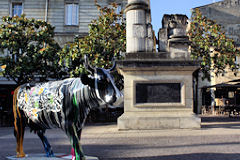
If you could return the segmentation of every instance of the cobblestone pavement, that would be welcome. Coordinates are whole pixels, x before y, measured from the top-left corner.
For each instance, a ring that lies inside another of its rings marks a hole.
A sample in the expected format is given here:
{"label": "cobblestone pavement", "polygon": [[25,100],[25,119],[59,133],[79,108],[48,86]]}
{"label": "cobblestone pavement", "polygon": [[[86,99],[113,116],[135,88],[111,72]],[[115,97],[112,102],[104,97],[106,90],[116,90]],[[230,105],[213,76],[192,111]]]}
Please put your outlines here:
{"label": "cobblestone pavement", "polygon": [[[87,125],[84,129],[82,136],[83,149],[86,155],[95,156],[99,157],[100,160],[240,160],[240,121],[238,118],[232,119],[227,118],[219,119],[211,119],[204,118],[202,125],[202,129],[196,130],[191,130],[187,129],[181,130],[166,130],[118,131],[116,124],[103,124]],[[68,140],[63,131],[59,129],[47,130],[46,134],[51,144],[55,153],[70,153],[71,148]],[[5,159],[6,156],[13,155],[15,154],[15,139],[13,135],[13,128],[10,127],[6,128],[0,128],[0,160]],[[24,148],[26,153],[44,153],[42,145],[37,135],[29,132],[29,129],[26,129],[25,134]]]}

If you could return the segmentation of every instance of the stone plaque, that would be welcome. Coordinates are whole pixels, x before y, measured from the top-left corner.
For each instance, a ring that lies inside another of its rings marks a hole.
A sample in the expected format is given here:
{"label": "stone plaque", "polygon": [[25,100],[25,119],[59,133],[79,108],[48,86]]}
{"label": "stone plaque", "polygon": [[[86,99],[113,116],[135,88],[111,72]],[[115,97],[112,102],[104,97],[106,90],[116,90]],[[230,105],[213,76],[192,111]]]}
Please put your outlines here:
{"label": "stone plaque", "polygon": [[181,84],[179,83],[137,83],[136,86],[136,103],[180,103],[181,101]]}

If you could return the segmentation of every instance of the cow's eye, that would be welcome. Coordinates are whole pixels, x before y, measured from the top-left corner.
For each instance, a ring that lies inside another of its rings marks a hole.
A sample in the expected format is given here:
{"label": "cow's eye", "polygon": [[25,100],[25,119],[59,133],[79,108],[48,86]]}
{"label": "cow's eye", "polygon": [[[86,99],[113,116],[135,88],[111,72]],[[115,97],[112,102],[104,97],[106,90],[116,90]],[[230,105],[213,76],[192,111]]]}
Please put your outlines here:
{"label": "cow's eye", "polygon": [[100,77],[100,81],[104,81],[106,79],[104,77]]}

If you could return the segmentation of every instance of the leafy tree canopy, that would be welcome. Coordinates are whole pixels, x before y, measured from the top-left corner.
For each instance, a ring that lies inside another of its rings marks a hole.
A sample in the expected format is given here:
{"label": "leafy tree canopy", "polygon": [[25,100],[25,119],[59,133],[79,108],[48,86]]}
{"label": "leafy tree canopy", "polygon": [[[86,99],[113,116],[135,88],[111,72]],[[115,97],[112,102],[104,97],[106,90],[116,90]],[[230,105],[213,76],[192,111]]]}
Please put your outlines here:
{"label": "leafy tree canopy", "polygon": [[110,68],[112,65],[112,61],[113,57],[117,58],[121,58],[121,52],[125,52],[126,48],[126,34],[125,27],[126,29],[125,23],[123,19],[123,12],[118,13],[116,12],[117,6],[115,3],[112,3],[110,7],[101,7],[95,0],[95,3],[100,13],[99,17],[91,22],[88,27],[89,27],[89,31],[88,35],[82,38],[80,37],[76,37],[73,43],[67,44],[59,54],[61,58],[60,64],[65,65],[68,69],[71,76],[78,76],[85,71],[83,61],[84,55],[88,55],[90,64],[93,66],[104,68]]}
{"label": "leafy tree canopy", "polygon": [[62,48],[57,44],[53,38],[54,36],[54,27],[45,21],[26,18],[24,14],[20,17],[16,16],[12,17],[8,16],[2,18],[3,23],[0,27],[0,48],[2,51],[3,56],[1,57],[0,62],[4,67],[3,75],[8,78],[14,80],[18,85],[21,84],[32,81],[44,81],[48,78],[60,78],[63,72],[62,72],[58,63],[59,59],[56,53]]}
{"label": "leafy tree canopy", "polygon": [[237,65],[235,59],[239,54],[239,51],[235,45],[234,40],[227,38],[225,34],[222,30],[220,25],[216,24],[216,22],[207,18],[203,16],[199,9],[195,9],[192,14],[191,24],[190,25],[189,36],[191,43],[191,56],[195,59],[201,59],[201,70],[204,74],[204,78],[210,78],[210,71],[214,72],[217,75],[226,73],[226,68],[229,67],[236,75],[238,67],[238,63]]}

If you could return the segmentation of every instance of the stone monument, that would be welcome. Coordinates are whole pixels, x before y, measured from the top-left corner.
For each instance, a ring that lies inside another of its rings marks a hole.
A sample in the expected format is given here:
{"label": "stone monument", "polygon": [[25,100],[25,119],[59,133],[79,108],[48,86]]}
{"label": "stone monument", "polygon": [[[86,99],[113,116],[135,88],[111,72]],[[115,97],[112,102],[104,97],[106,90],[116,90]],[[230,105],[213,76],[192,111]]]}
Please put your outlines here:
{"label": "stone monument", "polygon": [[185,45],[186,36],[182,35],[184,29],[179,27],[179,22],[184,22],[184,17],[179,18],[183,20],[178,21],[179,16],[174,18],[171,23],[175,23],[170,29],[168,33],[169,38],[165,52],[154,52],[154,35],[152,30],[149,0],[128,0],[128,5],[126,6],[127,32],[127,51],[125,59],[117,62],[118,64],[118,68],[124,77],[124,114],[118,118],[118,126],[119,130],[139,129],[162,129],[185,128],[200,128],[201,120],[193,112],[193,99],[192,74],[200,65],[196,62],[191,60],[185,46],[179,50],[179,45]]}
{"label": "stone monument", "polygon": [[158,51],[161,52],[169,52],[171,58],[176,58],[181,57],[188,58],[189,54],[188,52],[189,44],[189,40],[186,32],[188,24],[188,19],[186,15],[177,14],[173,14],[171,15],[165,14],[163,17],[162,22],[162,26],[163,26],[159,31],[158,36],[159,42],[159,46]]}

